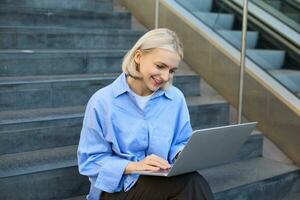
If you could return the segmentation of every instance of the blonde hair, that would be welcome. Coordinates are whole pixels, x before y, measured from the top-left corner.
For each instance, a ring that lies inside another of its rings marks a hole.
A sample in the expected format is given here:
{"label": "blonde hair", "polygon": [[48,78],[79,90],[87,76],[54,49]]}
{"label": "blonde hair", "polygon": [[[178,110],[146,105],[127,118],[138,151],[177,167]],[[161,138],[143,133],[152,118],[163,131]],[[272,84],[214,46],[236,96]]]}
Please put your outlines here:
{"label": "blonde hair", "polygon": [[179,39],[175,32],[165,28],[160,28],[158,29],[154,29],[144,34],[127,53],[124,57],[123,59],[122,66],[122,71],[126,74],[132,77],[139,78],[141,78],[141,76],[138,69],[138,66],[134,59],[135,54],[137,50],[139,50],[143,53],[148,53],[157,48],[162,49],[168,50],[176,53],[181,57],[179,58],[183,59],[183,49],[182,44]]}

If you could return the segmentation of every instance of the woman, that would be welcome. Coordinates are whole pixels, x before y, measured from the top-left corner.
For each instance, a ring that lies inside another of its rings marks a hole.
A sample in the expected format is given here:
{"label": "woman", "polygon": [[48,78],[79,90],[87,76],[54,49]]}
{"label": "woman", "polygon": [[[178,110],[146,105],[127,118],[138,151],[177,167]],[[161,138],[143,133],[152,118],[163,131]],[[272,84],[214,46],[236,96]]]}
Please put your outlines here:
{"label": "woman", "polygon": [[172,85],[173,76],[183,56],[182,45],[174,32],[167,29],[156,29],[148,32],[140,38],[130,51],[125,55],[122,66],[123,73],[111,84],[97,91],[88,102],[83,123],[78,150],[78,160],[80,173],[89,177],[91,187],[88,199],[164,199],[212,199],[212,193],[207,183],[202,176],[195,172],[170,178],[160,177],[140,176],[132,172],[143,170],[155,171],[168,169],[174,161],[187,142],[192,132],[187,106],[182,92]]}

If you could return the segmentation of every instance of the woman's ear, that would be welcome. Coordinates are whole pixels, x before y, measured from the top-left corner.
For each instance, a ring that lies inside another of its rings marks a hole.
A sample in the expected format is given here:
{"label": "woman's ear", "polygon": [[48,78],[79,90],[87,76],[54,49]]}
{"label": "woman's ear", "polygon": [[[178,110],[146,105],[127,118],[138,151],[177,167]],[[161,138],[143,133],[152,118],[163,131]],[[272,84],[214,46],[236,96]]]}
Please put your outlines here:
{"label": "woman's ear", "polygon": [[141,50],[136,50],[134,57],[134,60],[136,64],[140,64],[140,61],[142,54]]}

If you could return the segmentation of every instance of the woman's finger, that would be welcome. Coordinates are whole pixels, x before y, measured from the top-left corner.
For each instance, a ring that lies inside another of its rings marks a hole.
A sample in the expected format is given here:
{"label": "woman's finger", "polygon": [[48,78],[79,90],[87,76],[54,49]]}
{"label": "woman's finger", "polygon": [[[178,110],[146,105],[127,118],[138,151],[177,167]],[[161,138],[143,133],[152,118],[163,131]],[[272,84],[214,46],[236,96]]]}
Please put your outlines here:
{"label": "woman's finger", "polygon": [[155,166],[153,167],[158,167],[162,169],[168,169],[169,167],[167,165],[163,164],[162,163],[157,161],[158,160],[152,159],[145,159],[144,163],[148,165]]}
{"label": "woman's finger", "polygon": [[161,158],[160,157],[153,154],[147,157],[149,159],[157,162],[161,164],[159,165],[165,166],[163,167],[170,168],[171,167],[169,163],[167,163],[169,162]]}

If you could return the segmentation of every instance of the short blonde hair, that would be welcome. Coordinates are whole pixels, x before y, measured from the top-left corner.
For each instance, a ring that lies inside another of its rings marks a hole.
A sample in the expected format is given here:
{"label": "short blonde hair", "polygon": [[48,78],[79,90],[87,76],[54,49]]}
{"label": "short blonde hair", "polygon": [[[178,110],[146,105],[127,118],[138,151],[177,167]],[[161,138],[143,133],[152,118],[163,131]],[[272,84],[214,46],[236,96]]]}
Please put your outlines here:
{"label": "short blonde hair", "polygon": [[157,48],[162,49],[168,50],[176,53],[181,57],[179,58],[183,59],[183,49],[182,44],[179,39],[175,32],[165,28],[160,28],[158,29],[154,29],[144,34],[127,53],[124,57],[123,59],[122,66],[122,71],[126,74],[133,77],[140,78],[140,74],[138,70],[138,66],[134,59],[135,54],[137,50],[139,50],[144,53],[149,52]]}

